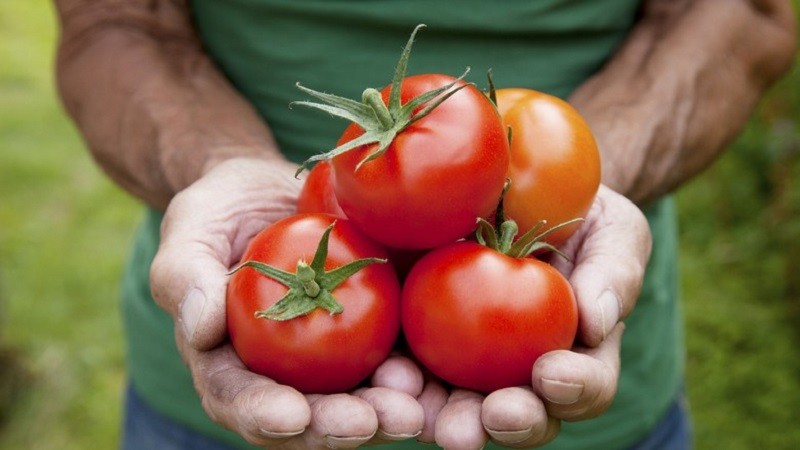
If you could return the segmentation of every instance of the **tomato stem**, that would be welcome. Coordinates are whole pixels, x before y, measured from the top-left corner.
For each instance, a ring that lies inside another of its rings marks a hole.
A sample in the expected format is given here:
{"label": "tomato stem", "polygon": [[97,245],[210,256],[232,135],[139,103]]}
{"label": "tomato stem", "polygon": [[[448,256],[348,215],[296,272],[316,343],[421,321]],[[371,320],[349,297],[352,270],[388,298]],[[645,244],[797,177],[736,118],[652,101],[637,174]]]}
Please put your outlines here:
{"label": "tomato stem", "polygon": [[379,91],[373,88],[367,88],[362,95],[362,101],[371,108],[381,125],[387,130],[393,127],[395,123],[395,121],[386,105],[384,103],[381,95]]}
{"label": "tomato stem", "polygon": [[497,99],[496,90],[493,78],[493,73],[491,67],[487,71],[487,76],[488,84],[489,88],[488,95],[493,105],[497,106]]}
{"label": "tomato stem", "polygon": [[301,260],[297,262],[296,276],[297,280],[302,286],[306,294],[310,297],[314,298],[318,296],[321,290],[320,286],[315,280],[317,274],[308,264]]}
{"label": "tomato stem", "polygon": [[497,250],[507,255],[512,246],[514,239],[518,233],[519,229],[515,221],[511,220],[504,220],[500,226],[500,236]]}

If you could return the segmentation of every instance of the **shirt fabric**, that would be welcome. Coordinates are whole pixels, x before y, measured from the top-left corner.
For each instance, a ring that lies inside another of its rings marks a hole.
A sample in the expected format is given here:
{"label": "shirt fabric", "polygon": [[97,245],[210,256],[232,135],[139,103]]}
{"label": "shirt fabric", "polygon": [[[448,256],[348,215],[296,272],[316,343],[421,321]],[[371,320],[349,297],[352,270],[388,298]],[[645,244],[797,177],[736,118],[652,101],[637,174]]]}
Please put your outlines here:
{"label": "shirt fabric", "polygon": [[[192,5],[195,22],[205,46],[223,72],[266,120],[286,157],[298,163],[309,156],[332,148],[346,123],[318,112],[288,107],[292,101],[308,99],[294,87],[296,81],[314,89],[358,99],[365,87],[381,88],[390,82],[398,56],[413,27],[422,22],[429,26],[418,33],[409,64],[409,74],[432,72],[460,75],[468,65],[472,70],[468,79],[485,88],[485,73],[491,68],[496,87],[528,87],[564,97],[600,67],[624,39],[636,19],[638,0],[598,0],[583,3],[569,0],[505,1],[373,0],[193,0]],[[622,349],[622,368],[618,393],[610,409],[597,419],[562,424],[562,431],[547,449],[625,448],[641,440],[664,415],[680,388],[683,372],[683,339],[678,302],[677,239],[674,202],[668,196],[645,210],[655,240],[639,304],[627,320]],[[189,375],[175,347],[172,319],[153,302],[149,286],[149,268],[158,246],[161,213],[148,209],[138,231],[123,283],[123,314],[127,346],[127,361],[132,383],[145,401],[157,411],[201,433],[242,448],[250,448],[242,439],[214,424],[203,411]],[[415,441],[392,444],[384,448],[414,448]]]}

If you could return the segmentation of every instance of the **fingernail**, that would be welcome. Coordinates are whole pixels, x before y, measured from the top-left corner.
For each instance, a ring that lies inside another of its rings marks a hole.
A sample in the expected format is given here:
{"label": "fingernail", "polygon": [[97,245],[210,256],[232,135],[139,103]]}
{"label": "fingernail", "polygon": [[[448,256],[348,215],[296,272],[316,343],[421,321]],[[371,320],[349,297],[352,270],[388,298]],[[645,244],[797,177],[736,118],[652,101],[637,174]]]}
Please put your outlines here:
{"label": "fingernail", "polygon": [[370,439],[372,436],[350,437],[340,437],[328,435],[326,438],[326,446],[332,449],[343,448],[355,448],[359,446]]}
{"label": "fingernail", "polygon": [[414,438],[421,434],[421,430],[417,432],[412,434],[404,433],[389,433],[379,429],[376,434],[379,439],[391,441],[399,441]]}
{"label": "fingernail", "polygon": [[499,431],[486,428],[486,430],[493,439],[504,444],[514,444],[522,442],[529,438],[532,432],[532,428],[522,429],[524,430],[504,431]]}
{"label": "fingernail", "polygon": [[566,405],[573,404],[578,401],[584,389],[584,385],[564,382],[543,378],[541,381],[542,392],[546,399],[555,404]]}
{"label": "fingernail", "polygon": [[188,341],[190,341],[201,318],[205,305],[206,299],[202,291],[197,288],[191,288],[182,301],[180,308],[181,319],[185,335]]}
{"label": "fingernail", "polygon": [[302,434],[306,429],[302,429],[297,431],[283,432],[276,432],[264,429],[260,429],[259,431],[261,435],[271,439],[284,439],[293,437]]}
{"label": "fingernail", "polygon": [[605,339],[617,323],[619,320],[621,308],[620,302],[613,290],[607,289],[597,299],[602,315],[602,338]]}

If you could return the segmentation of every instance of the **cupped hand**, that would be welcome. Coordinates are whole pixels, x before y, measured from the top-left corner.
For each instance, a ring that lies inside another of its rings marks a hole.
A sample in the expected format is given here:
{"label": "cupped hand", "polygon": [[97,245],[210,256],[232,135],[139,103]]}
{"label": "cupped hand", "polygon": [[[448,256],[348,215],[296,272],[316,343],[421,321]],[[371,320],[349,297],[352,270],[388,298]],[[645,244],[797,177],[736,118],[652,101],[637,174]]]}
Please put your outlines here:
{"label": "cupped hand", "polygon": [[294,212],[298,192],[303,182],[294,179],[295,166],[282,160],[233,159],[221,163],[173,199],[166,212],[162,224],[160,245],[151,269],[151,286],[156,302],[174,318],[177,346],[192,375],[196,389],[206,412],[212,419],[256,445],[283,448],[353,448],[364,444],[409,438],[419,435],[424,423],[423,409],[415,398],[423,390],[421,373],[408,359],[389,358],[376,372],[373,386],[347,394],[325,395],[304,395],[294,389],[247,370],[226,340],[225,300],[228,270],[238,261],[250,239],[264,227]]}
{"label": "cupped hand", "polygon": [[419,400],[426,408],[427,424],[435,417],[434,432],[429,435],[424,429],[421,438],[434,439],[437,444],[447,449],[480,449],[489,440],[501,446],[519,448],[543,445],[558,435],[561,420],[575,421],[593,418],[603,413],[610,405],[616,393],[620,367],[620,346],[624,325],[621,321],[633,310],[640,291],[651,248],[651,236],[646,219],[637,207],[627,199],[602,185],[582,227],[560,249],[570,257],[569,262],[554,256],[552,263],[569,279],[576,295],[580,319],[576,346],[570,350],[553,351],[539,358],[532,369],[531,385],[501,389],[486,396],[457,388],[448,394],[442,387],[429,383]]}

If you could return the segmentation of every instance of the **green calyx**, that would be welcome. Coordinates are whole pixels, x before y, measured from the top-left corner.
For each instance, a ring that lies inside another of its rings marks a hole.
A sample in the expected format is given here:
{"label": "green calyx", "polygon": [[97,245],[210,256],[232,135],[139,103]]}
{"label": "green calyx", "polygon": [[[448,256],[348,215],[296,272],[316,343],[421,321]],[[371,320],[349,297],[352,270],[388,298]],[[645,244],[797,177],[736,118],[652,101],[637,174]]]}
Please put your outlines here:
{"label": "green calyx", "polygon": [[515,221],[504,216],[503,199],[510,185],[510,180],[507,180],[497,209],[495,213],[495,226],[483,218],[477,218],[476,240],[481,244],[514,258],[524,258],[540,251],[552,251],[568,261],[570,258],[554,246],[544,241],[548,236],[558,230],[576,223],[582,222],[584,218],[576,218],[546,229],[547,221],[542,220],[535,226],[518,238],[519,227]]}
{"label": "green calyx", "polygon": [[552,245],[544,241],[552,232],[583,220],[582,218],[576,218],[549,228],[545,228],[547,223],[545,220],[540,221],[537,225],[515,240],[518,233],[518,226],[515,221],[508,219],[504,221],[496,228],[483,218],[479,218],[476,233],[476,238],[479,243],[509,256],[517,258],[523,258],[542,250],[551,251],[568,260],[568,256]]}
{"label": "green calyx", "polygon": [[253,268],[261,274],[280,283],[289,288],[286,294],[267,310],[257,311],[254,317],[280,321],[284,321],[308,314],[318,308],[326,309],[331,315],[343,313],[343,307],[332,294],[333,290],[348,278],[367,266],[374,263],[385,263],[387,259],[375,258],[367,258],[359,259],[329,271],[325,271],[324,265],[327,258],[329,237],[334,225],[334,221],[325,231],[316,250],[313,261],[309,265],[304,261],[298,261],[296,273],[290,273],[258,261],[246,261],[232,271],[232,274],[246,267]]}
{"label": "green calyx", "polygon": [[334,116],[340,117],[355,123],[364,130],[363,134],[325,153],[313,156],[304,162],[297,171],[296,176],[316,161],[326,160],[361,146],[371,144],[377,144],[375,149],[359,162],[356,169],[360,168],[363,164],[380,156],[385,152],[399,133],[418,120],[426,116],[454,93],[468,85],[454,86],[468,74],[469,68],[456,80],[442,87],[425,92],[401,105],[401,85],[406,73],[411,50],[416,33],[426,25],[418,25],[413,31],[404,48],[395,70],[390,89],[388,106],[377,89],[369,88],[363,92],[361,102],[307,88],[297,83],[298,89],[323,102],[299,101],[293,103],[326,112]]}

